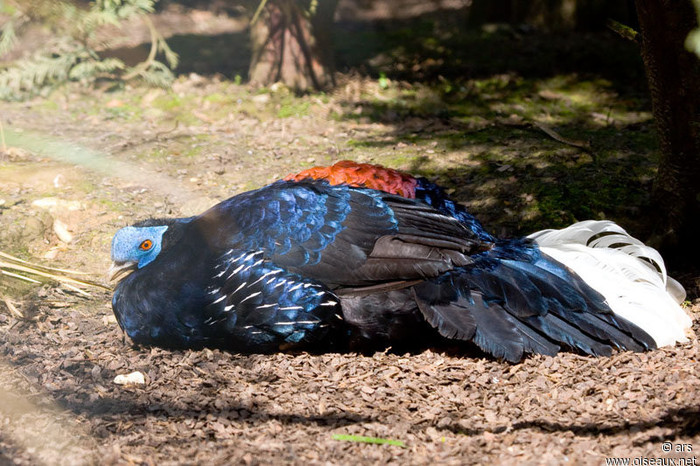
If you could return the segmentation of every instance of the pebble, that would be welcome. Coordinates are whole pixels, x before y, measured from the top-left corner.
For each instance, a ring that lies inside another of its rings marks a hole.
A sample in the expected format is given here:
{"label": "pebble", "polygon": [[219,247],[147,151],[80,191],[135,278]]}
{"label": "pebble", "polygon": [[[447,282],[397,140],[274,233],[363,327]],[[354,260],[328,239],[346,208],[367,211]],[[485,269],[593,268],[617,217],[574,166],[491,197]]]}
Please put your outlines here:
{"label": "pebble", "polygon": [[144,374],[138,371],[135,371],[128,374],[119,374],[114,378],[113,382],[118,385],[142,385],[146,383]]}

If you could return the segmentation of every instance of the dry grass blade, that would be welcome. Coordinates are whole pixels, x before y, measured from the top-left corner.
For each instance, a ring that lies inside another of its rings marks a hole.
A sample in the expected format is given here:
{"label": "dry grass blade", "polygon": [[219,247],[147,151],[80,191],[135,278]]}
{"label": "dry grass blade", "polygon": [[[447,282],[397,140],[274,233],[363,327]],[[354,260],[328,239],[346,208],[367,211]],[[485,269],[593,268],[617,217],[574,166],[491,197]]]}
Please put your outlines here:
{"label": "dry grass blade", "polygon": [[50,271],[63,273],[75,275],[88,275],[86,272],[74,271],[75,270],[56,268],[44,266],[26,261],[10,255],[1,251],[0,252],[0,257],[4,258],[10,261],[17,263],[25,264],[37,270],[40,270],[46,272]]}
{"label": "dry grass blade", "polygon": [[1,271],[3,275],[5,275],[25,281],[33,283],[40,284],[41,282],[32,278],[23,276],[24,275],[17,274],[3,270],[0,270],[0,273]]}
{"label": "dry grass blade", "polygon": [[111,288],[100,283],[70,275],[85,275],[87,273],[76,271],[43,266],[23,260],[2,252],[0,252],[0,258],[5,259],[0,261],[0,271],[5,275],[15,278],[35,283],[40,283],[41,281],[24,274],[28,274],[37,277],[41,277],[59,282],[68,288],[84,296],[90,296],[82,287],[95,287],[110,290]]}

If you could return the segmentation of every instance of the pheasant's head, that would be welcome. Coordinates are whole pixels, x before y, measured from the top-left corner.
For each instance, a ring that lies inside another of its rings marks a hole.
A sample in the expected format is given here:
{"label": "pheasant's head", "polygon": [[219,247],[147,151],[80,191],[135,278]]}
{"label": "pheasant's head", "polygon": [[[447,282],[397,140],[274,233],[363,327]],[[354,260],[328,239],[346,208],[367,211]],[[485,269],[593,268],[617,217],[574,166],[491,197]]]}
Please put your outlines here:
{"label": "pheasant's head", "polygon": [[112,265],[109,271],[110,280],[121,280],[134,270],[142,268],[155,260],[161,251],[163,243],[163,235],[169,227],[164,225],[154,226],[131,226],[120,229],[115,235],[112,241],[111,250]]}

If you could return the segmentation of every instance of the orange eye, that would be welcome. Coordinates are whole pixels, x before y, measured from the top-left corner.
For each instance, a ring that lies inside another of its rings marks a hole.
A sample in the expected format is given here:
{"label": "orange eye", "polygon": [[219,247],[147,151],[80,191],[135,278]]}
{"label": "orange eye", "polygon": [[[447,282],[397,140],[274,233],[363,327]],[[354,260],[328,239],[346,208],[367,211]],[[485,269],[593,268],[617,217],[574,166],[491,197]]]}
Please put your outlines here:
{"label": "orange eye", "polygon": [[152,241],[150,240],[145,240],[140,244],[139,248],[142,250],[146,251],[151,249],[153,245]]}

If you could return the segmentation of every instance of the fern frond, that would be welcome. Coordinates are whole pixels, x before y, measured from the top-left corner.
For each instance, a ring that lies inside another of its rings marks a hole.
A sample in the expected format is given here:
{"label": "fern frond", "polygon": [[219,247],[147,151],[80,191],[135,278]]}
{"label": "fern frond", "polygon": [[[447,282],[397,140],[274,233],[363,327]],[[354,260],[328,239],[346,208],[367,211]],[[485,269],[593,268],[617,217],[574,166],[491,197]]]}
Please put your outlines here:
{"label": "fern frond", "polygon": [[[167,88],[175,78],[166,65],[156,60],[157,53],[161,52],[170,69],[177,66],[179,58],[156,30],[148,15],[155,10],[155,0],[96,0],[86,9],[70,0],[35,0],[26,3],[17,3],[17,14],[1,28],[0,35],[0,55],[8,51],[18,41],[17,34],[18,21],[38,21],[52,26],[56,33],[56,39],[44,47],[41,52],[30,58],[19,61],[12,66],[0,71],[0,99],[15,100],[46,93],[57,86],[72,80],[88,83],[100,77],[127,80],[137,77],[150,85]],[[92,42],[100,28],[108,25],[119,26],[122,21],[134,16],[142,16],[151,31],[152,49],[146,61],[128,69],[123,62],[115,58],[102,59],[97,53]]]}
{"label": "fern frond", "polygon": [[94,8],[102,12],[112,15],[120,20],[128,18],[135,15],[144,14],[149,14],[155,12],[155,0],[99,0],[94,3]]}
{"label": "fern frond", "polygon": [[135,76],[139,78],[149,85],[151,86],[165,88],[170,87],[174,79],[174,76],[172,72],[166,65],[159,61],[155,60],[150,63],[148,67],[144,69],[138,70]]}
{"label": "fern frond", "polygon": [[68,77],[72,80],[88,80],[104,73],[114,73],[115,71],[124,69],[125,65],[121,60],[114,58],[108,58],[100,61],[96,60],[82,61],[71,68]]}
{"label": "fern frond", "polygon": [[158,42],[158,46],[159,50],[163,53],[167,63],[170,68],[173,69],[177,67],[179,62],[179,55],[172,50],[167,44],[165,40],[161,37],[159,37]]}

